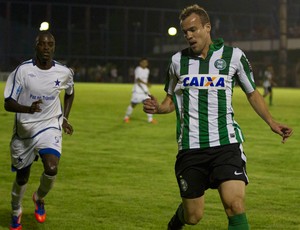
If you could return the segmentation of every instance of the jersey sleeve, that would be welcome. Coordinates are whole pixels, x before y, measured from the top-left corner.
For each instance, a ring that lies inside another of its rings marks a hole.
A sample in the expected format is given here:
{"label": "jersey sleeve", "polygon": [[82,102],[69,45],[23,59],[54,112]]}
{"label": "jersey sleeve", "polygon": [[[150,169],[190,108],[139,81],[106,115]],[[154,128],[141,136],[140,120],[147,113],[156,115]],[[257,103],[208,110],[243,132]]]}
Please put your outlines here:
{"label": "jersey sleeve", "polygon": [[23,82],[21,76],[21,69],[20,71],[18,67],[17,69],[12,72],[8,77],[5,88],[4,93],[4,97],[5,99],[9,99],[11,98],[17,101],[21,92],[22,92],[23,86]]}
{"label": "jersey sleeve", "polygon": [[165,85],[164,89],[167,94],[172,95],[174,94],[174,89],[177,83],[178,79],[176,75],[175,67],[173,62],[170,62],[167,72],[166,81],[165,80]]}
{"label": "jersey sleeve", "polygon": [[256,88],[252,68],[250,63],[246,57],[246,55],[239,49],[237,49],[240,54],[241,55],[238,55],[239,58],[237,66],[237,79],[240,86],[245,93],[249,93],[253,92]]}
{"label": "jersey sleeve", "polygon": [[69,69],[70,71],[67,82],[67,84],[66,82],[67,86],[66,91],[65,89],[66,94],[71,95],[73,93],[74,87],[74,82],[73,78],[74,76],[74,72],[70,67]]}
{"label": "jersey sleeve", "polygon": [[141,79],[140,78],[140,68],[138,67],[136,67],[135,72],[135,80]]}

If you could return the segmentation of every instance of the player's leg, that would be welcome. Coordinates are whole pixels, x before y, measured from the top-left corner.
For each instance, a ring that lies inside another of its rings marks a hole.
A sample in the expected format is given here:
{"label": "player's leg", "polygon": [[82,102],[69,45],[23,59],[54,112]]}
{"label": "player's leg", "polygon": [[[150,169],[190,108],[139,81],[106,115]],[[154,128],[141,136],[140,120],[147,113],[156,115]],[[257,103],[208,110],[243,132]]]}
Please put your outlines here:
{"label": "player's leg", "polygon": [[273,102],[273,96],[272,87],[269,87],[269,105],[272,106]]}
{"label": "player's leg", "polygon": [[11,193],[12,221],[10,227],[11,230],[17,230],[22,229],[21,221],[22,211],[22,202],[30,175],[31,166],[35,158],[34,149],[35,140],[32,139],[22,140],[15,136],[12,139],[10,146],[11,159],[12,167],[12,171],[16,172],[15,182],[14,180]]}
{"label": "player's leg", "polygon": [[268,87],[264,87],[264,90],[263,97],[265,97],[269,94]]}
{"label": "player's leg", "polygon": [[53,186],[55,181],[58,170],[59,159],[61,159],[59,157],[53,154],[41,154],[41,156],[44,168],[44,172],[42,174],[40,178],[40,185],[36,193],[36,198],[38,199],[42,199],[46,196]]}
{"label": "player's leg", "polygon": [[147,112],[147,119],[148,123],[156,124],[157,123],[156,119],[153,118],[153,114],[148,114]]}
{"label": "player's leg", "polygon": [[138,103],[131,102],[129,106],[128,104],[128,107],[127,107],[124,119],[124,122],[127,123],[130,121],[130,118],[132,114],[133,110],[137,104]]}
{"label": "player's leg", "polygon": [[40,184],[36,192],[35,191],[32,198],[35,205],[35,217],[38,222],[42,223],[44,222],[46,218],[46,214],[44,206],[44,198],[49,192],[53,187],[56,177],[58,169],[59,159],[61,159],[57,156],[53,154],[49,153],[50,154],[44,153],[41,156],[44,167],[44,171],[41,176],[40,179]]}
{"label": "player's leg", "polygon": [[173,230],[182,229],[182,228],[185,224],[190,225],[195,225],[202,219],[204,211],[204,196],[200,196],[202,197],[192,199],[182,198],[182,202],[178,207],[174,215],[170,221],[168,225],[168,230]]}
{"label": "player's leg", "polygon": [[195,225],[202,219],[204,211],[204,194],[207,187],[208,181],[208,173],[206,169],[202,167],[202,155],[196,150],[185,150],[178,153],[176,162],[175,167],[176,176],[178,185],[180,190],[180,194],[182,198],[182,204],[179,205],[177,210],[175,214],[170,221],[168,225],[168,229],[171,230],[181,229],[186,224],[191,225]]}
{"label": "player's leg", "polygon": [[[144,101],[145,100],[149,98],[148,94],[138,94],[138,98],[137,98],[139,103],[143,103]],[[153,118],[153,114],[150,114],[146,113],[147,117],[148,124],[149,123],[155,124],[157,123],[156,119]]]}
{"label": "player's leg", "polygon": [[26,188],[28,180],[30,175],[30,171],[31,165],[19,170],[17,170],[16,174],[16,178],[13,184],[12,189],[12,194],[11,192],[12,198],[12,202],[11,200],[12,208],[13,210],[17,210],[21,208],[21,204]]}
{"label": "player's leg", "polygon": [[11,198],[12,216],[12,221],[10,227],[11,230],[17,230],[22,229],[21,223],[22,209],[22,201],[26,190],[28,179],[29,181],[30,171],[31,165],[30,165],[22,169],[16,171],[16,178],[14,182],[13,183],[11,194]]}
{"label": "player's leg", "polygon": [[56,177],[58,171],[58,167],[61,154],[61,145],[62,143],[61,130],[53,129],[49,129],[44,132],[40,136],[36,147],[41,158],[44,168],[44,170],[40,178],[40,183],[38,189],[34,193],[32,198],[35,206],[35,217],[38,222],[43,223],[46,218],[46,214],[44,206],[44,198],[49,192],[53,187]]}
{"label": "player's leg", "polygon": [[246,184],[248,184],[248,177],[246,171],[246,156],[243,150],[242,144],[230,144],[220,148],[219,156],[214,162],[218,167],[214,168],[212,175],[213,181],[218,184],[218,190],[226,213],[228,217],[228,230],[248,230],[249,226],[245,212],[245,192]]}
{"label": "player's leg", "polygon": [[245,198],[245,183],[244,181],[236,180],[232,180],[221,183],[218,189],[223,205],[229,221],[228,226],[228,230],[248,230],[249,226],[245,212],[245,206],[244,202]]}

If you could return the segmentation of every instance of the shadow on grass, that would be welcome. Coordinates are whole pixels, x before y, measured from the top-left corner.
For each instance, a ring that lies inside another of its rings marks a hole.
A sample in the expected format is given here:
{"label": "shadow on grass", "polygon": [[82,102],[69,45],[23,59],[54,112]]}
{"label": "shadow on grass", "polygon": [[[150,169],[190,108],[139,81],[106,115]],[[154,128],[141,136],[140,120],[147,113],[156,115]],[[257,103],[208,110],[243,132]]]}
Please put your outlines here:
{"label": "shadow on grass", "polygon": [[[40,224],[36,221],[33,213],[23,213],[21,222],[23,227],[23,229],[37,230],[41,228],[38,226],[43,224]],[[6,209],[2,209],[1,211],[0,209],[0,230],[5,229],[9,229],[9,227],[11,220],[11,210]]]}

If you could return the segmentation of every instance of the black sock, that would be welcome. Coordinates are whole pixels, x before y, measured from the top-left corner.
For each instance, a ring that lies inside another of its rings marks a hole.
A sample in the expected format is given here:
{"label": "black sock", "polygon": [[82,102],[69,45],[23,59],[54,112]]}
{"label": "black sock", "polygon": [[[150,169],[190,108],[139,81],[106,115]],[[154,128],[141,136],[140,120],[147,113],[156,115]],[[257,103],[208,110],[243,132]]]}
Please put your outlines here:
{"label": "black sock", "polygon": [[182,202],[178,207],[175,214],[174,215],[170,221],[168,227],[169,225],[169,229],[181,229],[181,227],[183,227],[185,223],[184,218],[184,211],[182,206]]}

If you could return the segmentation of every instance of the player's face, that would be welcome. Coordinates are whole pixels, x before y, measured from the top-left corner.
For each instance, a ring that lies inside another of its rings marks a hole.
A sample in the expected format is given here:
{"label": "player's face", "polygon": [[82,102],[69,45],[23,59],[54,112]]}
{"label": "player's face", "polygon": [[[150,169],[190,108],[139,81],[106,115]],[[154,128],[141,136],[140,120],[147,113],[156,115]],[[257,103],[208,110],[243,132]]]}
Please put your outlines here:
{"label": "player's face", "polygon": [[148,60],[141,60],[140,62],[140,66],[143,68],[147,68],[148,66]]}
{"label": "player's face", "polygon": [[35,51],[36,49],[36,55],[40,62],[51,62],[54,54],[55,48],[55,42],[54,38],[50,35],[45,34],[38,37],[36,41],[36,46]]}
{"label": "player's face", "polygon": [[200,18],[197,14],[193,13],[185,19],[181,21],[181,28],[184,34],[184,36],[190,46],[192,50],[195,54],[200,55],[208,51],[211,40],[210,33],[211,27],[212,26],[208,23],[204,25],[203,26]]}

